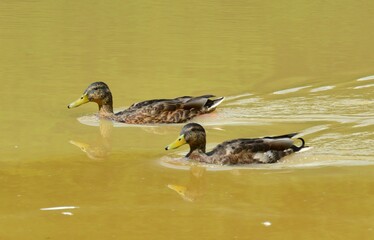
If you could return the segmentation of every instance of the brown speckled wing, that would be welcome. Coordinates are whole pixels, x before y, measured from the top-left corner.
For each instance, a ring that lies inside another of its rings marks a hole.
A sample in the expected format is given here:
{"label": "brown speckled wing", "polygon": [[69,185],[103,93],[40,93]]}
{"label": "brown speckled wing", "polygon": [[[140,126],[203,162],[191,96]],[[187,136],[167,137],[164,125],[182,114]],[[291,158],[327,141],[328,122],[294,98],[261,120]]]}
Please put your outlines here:
{"label": "brown speckled wing", "polygon": [[157,105],[146,106],[142,108],[132,112],[126,116],[122,116],[124,122],[131,124],[146,124],[167,123],[181,123],[186,121],[197,115],[197,112],[193,110],[187,110],[181,109],[178,105],[168,104],[155,104]]}
{"label": "brown speckled wing", "polygon": [[268,163],[275,162],[288,153],[284,151],[291,147],[293,142],[291,139],[285,138],[274,139],[270,138],[266,138],[262,139],[258,138],[256,139],[237,139],[229,141],[224,142],[215,147],[211,152],[207,153],[211,162],[211,163],[230,164],[262,163]]}
{"label": "brown speckled wing", "polygon": [[207,99],[201,98],[179,97],[181,98],[171,99],[151,100],[138,103],[134,104],[128,109],[117,114],[118,118],[117,120],[123,122],[131,124],[143,124],[166,123],[181,123],[185,122],[199,114],[205,113],[204,105],[207,101]]}
{"label": "brown speckled wing", "polygon": [[210,109],[209,107],[215,104],[219,104],[223,98],[216,100],[209,100],[208,98],[214,95],[203,95],[205,96],[195,97],[195,98],[187,96],[180,97],[173,99],[158,99],[139,102],[132,105],[127,109],[115,114],[113,121],[114,120],[131,124],[144,124],[167,123],[183,123],[198,115],[210,112],[215,109]]}

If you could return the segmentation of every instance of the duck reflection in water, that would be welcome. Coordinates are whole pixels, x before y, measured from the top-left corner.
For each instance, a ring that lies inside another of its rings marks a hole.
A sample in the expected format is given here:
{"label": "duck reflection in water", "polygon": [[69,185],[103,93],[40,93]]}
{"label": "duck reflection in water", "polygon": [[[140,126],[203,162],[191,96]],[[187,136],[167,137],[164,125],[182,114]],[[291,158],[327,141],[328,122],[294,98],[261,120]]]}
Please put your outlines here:
{"label": "duck reflection in water", "polygon": [[88,157],[93,160],[105,160],[110,154],[111,148],[111,144],[110,139],[113,126],[113,125],[112,121],[104,119],[100,119],[100,135],[98,138],[98,140],[91,143],[85,143],[73,140],[70,141],[70,143],[78,147],[84,152],[85,152]]}
{"label": "duck reflection in water", "polygon": [[196,165],[193,166],[192,165],[189,172],[190,174],[189,182],[185,185],[182,185],[168,184],[168,187],[178,193],[183,199],[184,200],[189,202],[193,202],[197,200],[203,196],[204,192],[204,176],[207,168]]}

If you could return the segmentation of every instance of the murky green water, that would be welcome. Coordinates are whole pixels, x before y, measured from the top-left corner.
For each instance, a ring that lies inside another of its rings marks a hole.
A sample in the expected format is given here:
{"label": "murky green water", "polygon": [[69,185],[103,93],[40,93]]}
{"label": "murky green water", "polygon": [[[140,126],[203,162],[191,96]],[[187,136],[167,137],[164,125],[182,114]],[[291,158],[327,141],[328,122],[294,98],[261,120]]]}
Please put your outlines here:
{"label": "murky green water", "polygon": [[[0,3],[0,81],[1,85],[0,146],[0,239],[372,239],[374,235],[374,136],[373,27],[372,15],[374,4],[370,1],[347,1],[338,2],[308,1],[289,2],[285,1],[186,1],[182,2],[120,1],[105,2],[87,1],[4,1]],[[90,116],[98,109],[93,103],[68,111],[67,104],[76,99],[90,83],[103,80],[111,86],[115,107],[120,109],[140,100],[212,93],[227,99],[214,114],[195,119],[207,127],[208,149],[229,138],[252,137],[300,132],[311,149],[287,158],[284,162],[267,166],[215,167],[190,166],[172,163],[187,151],[187,147],[171,152],[164,151],[164,146],[174,140],[182,125],[138,127],[100,123]]]}

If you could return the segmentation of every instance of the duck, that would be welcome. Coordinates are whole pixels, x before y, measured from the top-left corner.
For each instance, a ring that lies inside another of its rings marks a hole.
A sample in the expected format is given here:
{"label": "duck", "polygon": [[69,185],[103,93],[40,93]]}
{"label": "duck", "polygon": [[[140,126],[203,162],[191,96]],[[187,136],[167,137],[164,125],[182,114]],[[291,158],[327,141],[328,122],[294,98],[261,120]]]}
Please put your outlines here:
{"label": "duck", "polygon": [[197,123],[187,123],[182,129],[178,138],[173,142],[165,147],[165,150],[175,149],[185,144],[189,145],[190,149],[185,158],[201,163],[208,164],[228,165],[245,164],[260,163],[264,164],[277,162],[284,157],[293,153],[299,151],[305,147],[305,141],[301,138],[296,138],[301,142],[301,146],[295,146],[292,138],[299,133],[293,133],[277,136],[257,138],[240,138],[226,141],[218,145],[210,151],[206,153],[206,133],[204,127]]}
{"label": "duck", "polygon": [[183,123],[188,121],[196,116],[213,112],[216,108],[224,99],[224,97],[215,98],[215,96],[209,94],[195,97],[187,96],[183,96],[172,99],[156,99],[148,100],[132,104],[130,107],[122,111],[115,113],[113,111],[113,101],[112,94],[107,84],[103,82],[94,82],[88,86],[81,97],[68,105],[69,109],[77,107],[89,102],[93,102],[97,103],[99,108],[98,115],[101,118],[131,124],[146,124],[169,123]]}

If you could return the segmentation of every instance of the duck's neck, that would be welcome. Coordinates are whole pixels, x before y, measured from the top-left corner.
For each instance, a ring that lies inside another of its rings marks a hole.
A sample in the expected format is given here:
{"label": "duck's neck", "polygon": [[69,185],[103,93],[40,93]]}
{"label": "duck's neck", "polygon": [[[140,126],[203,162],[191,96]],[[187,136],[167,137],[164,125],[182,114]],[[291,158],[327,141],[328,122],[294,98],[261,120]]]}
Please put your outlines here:
{"label": "duck's neck", "polygon": [[194,149],[196,150],[190,150],[186,156],[184,157],[188,158],[197,160],[195,159],[200,157],[199,156],[205,155],[205,152],[199,149]]}
{"label": "duck's neck", "polygon": [[97,101],[99,108],[99,116],[105,117],[109,117],[114,115],[113,110],[113,102],[111,93],[109,92],[106,96],[105,98],[98,102]]}
{"label": "duck's neck", "polygon": [[190,150],[188,154],[187,153],[186,157],[189,158],[193,156],[190,154],[195,153],[192,155],[201,154],[205,155],[206,149],[206,142],[205,138],[198,141],[198,143],[191,145],[190,143]]}
{"label": "duck's neck", "polygon": [[105,105],[99,105],[99,116],[106,117],[114,115],[113,110],[113,109],[112,105],[107,105],[107,104]]}

